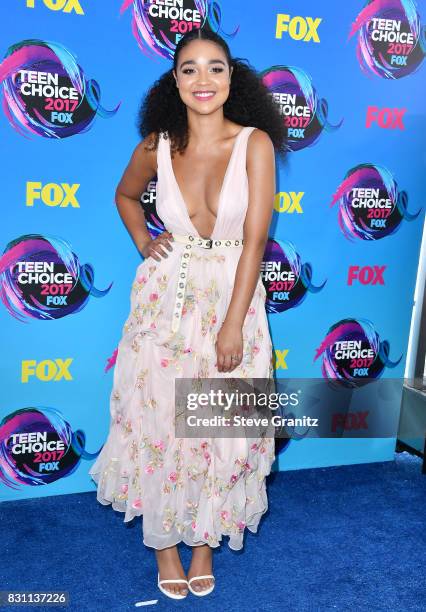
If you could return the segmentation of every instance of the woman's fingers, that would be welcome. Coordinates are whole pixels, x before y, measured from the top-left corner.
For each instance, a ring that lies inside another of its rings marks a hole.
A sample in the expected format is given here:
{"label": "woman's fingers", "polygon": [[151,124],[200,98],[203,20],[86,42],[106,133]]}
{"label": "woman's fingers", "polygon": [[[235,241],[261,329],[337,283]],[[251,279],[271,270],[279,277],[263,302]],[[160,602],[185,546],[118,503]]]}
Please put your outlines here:
{"label": "woman's fingers", "polygon": [[171,240],[173,241],[172,235],[168,232],[164,232],[161,234],[151,242],[149,250],[149,256],[151,256],[157,261],[161,261],[161,257],[167,258],[169,256],[164,249],[165,246],[171,252],[173,249],[169,241]]}
{"label": "woman's fingers", "polygon": [[219,372],[222,372],[223,364],[224,357],[223,356],[221,353],[217,353],[217,361],[216,365],[218,369]]}
{"label": "woman's fingers", "polygon": [[152,257],[153,259],[157,261],[161,261],[161,259],[160,257],[156,255],[156,251],[155,250],[152,246],[149,248],[148,257]]}
{"label": "woman's fingers", "polygon": [[225,371],[228,372],[232,369],[232,366],[231,353],[230,353],[226,355],[224,363],[225,367]]}
{"label": "woman's fingers", "polygon": [[174,250],[169,242],[173,241],[173,237],[171,233],[166,231],[159,235],[156,240],[161,245],[160,248],[162,254],[166,257],[168,256],[162,248],[164,246],[170,251]]}
{"label": "woman's fingers", "polygon": [[158,243],[155,243],[152,248],[154,249],[156,253],[163,257],[167,258],[168,256],[168,255],[164,249],[163,250],[162,244]]}
{"label": "woman's fingers", "polygon": [[172,251],[173,249],[170,243],[171,242],[173,242],[173,235],[169,232],[165,232],[160,236],[164,237],[164,241],[168,249],[168,250]]}
{"label": "woman's fingers", "polygon": [[[218,353],[217,358],[217,363],[218,371],[223,372],[230,372],[239,366],[242,360],[242,354],[239,355],[236,353],[231,351],[226,353]],[[239,360],[233,360],[232,357],[237,355]]]}
{"label": "woman's fingers", "polygon": [[242,355],[240,354],[235,353],[236,359],[234,360],[232,360],[232,355],[231,358],[231,368],[232,370],[239,366],[241,363],[242,359]]}

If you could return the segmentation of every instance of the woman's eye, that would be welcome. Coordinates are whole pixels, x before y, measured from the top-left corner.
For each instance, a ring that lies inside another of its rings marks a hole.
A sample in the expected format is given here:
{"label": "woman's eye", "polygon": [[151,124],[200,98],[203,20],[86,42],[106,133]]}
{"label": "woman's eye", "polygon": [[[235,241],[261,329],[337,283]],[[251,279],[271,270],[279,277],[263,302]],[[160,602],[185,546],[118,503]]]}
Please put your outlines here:
{"label": "woman's eye", "polygon": [[[213,67],[212,70],[213,72],[218,73],[223,72],[224,69],[222,67],[218,66],[219,67]],[[195,71],[194,70],[193,68],[186,68],[181,71],[185,74],[189,74]]]}

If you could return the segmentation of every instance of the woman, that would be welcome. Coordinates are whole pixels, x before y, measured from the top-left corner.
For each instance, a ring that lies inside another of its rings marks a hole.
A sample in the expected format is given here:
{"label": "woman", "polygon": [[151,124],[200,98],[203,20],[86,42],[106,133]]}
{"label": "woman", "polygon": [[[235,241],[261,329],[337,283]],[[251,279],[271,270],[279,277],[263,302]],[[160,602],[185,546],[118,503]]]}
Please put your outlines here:
{"label": "woman", "polygon": [[[222,535],[228,535],[230,548],[241,549],[245,527],[255,532],[267,505],[265,478],[274,459],[274,439],[206,438],[175,437],[174,378],[272,378],[272,349],[264,304],[266,293],[259,274],[272,214],[275,189],[275,151],[285,154],[284,124],[266,88],[253,70],[241,60],[232,59],[226,41],[210,31],[199,29],[186,34],[176,46],[173,68],[164,74],[149,91],[140,110],[140,133],[143,139],[136,147],[116,191],[116,202],[122,219],[144,260],[138,267],[131,294],[131,309],[118,347],[111,398],[111,422],[108,438],[90,473],[97,484],[97,500],[125,513],[124,521],[143,515],[143,542],[156,550],[159,589],[171,598],[184,598],[189,591],[202,597],[213,590],[212,548],[219,546]],[[152,240],[146,226],[139,199],[152,177],[157,176],[157,212],[167,230]],[[186,575],[175,544],[182,542],[193,547],[191,565]]]}

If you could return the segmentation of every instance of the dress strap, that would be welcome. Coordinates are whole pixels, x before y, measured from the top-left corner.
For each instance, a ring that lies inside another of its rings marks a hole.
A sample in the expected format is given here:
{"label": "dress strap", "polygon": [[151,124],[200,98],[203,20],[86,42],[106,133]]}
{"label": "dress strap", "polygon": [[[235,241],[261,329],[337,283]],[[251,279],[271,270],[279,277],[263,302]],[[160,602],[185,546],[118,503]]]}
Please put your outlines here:
{"label": "dress strap", "polygon": [[160,177],[163,173],[164,169],[168,166],[165,165],[165,152],[164,148],[167,143],[164,137],[165,132],[159,132],[159,136],[157,148],[157,179],[160,179]]}

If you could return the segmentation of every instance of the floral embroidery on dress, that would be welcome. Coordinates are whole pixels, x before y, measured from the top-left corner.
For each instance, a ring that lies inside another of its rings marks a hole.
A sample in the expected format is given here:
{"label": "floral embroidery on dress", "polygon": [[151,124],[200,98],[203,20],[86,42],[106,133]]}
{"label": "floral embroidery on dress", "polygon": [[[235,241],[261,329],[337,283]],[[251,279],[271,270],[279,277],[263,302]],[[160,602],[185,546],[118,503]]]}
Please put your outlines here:
{"label": "floral embroidery on dress", "polygon": [[225,255],[217,253],[212,253],[208,255],[199,254],[194,251],[192,253],[192,258],[199,261],[209,261],[213,260],[217,262],[223,264],[226,260],[226,259]]}
{"label": "floral embroidery on dress", "polygon": [[149,372],[149,368],[144,368],[138,373],[135,384],[136,388],[142,389],[146,382],[146,378]]}
{"label": "floral embroidery on dress", "polygon": [[132,433],[132,425],[130,420],[126,420],[122,425],[123,434],[126,435]]}
{"label": "floral embroidery on dress", "polygon": [[173,455],[173,459],[177,468],[168,473],[167,477],[167,481],[163,483],[163,493],[167,494],[183,486],[182,470],[183,466],[183,453],[182,449],[183,439],[178,440],[178,448],[174,451]]}
{"label": "floral embroidery on dress", "polygon": [[184,335],[181,333],[177,333],[173,335],[171,340],[167,341],[163,344],[164,348],[171,350],[171,356],[160,359],[160,366],[166,368],[172,366],[176,368],[179,372],[183,369],[181,363],[182,357],[185,356],[192,357],[193,350],[189,345],[188,347]]}
{"label": "floral embroidery on dress", "polygon": [[[132,291],[137,293],[141,291],[145,286],[148,281],[156,270],[158,265],[150,265],[148,268],[148,277],[143,272],[137,276],[135,280],[132,285]],[[146,260],[142,264],[141,263],[142,267]]]}
{"label": "floral embroidery on dress", "polygon": [[221,526],[226,534],[243,532],[246,526],[246,522],[241,519],[242,511],[238,511],[234,504],[230,513],[228,510],[221,510],[219,513]]}
{"label": "floral embroidery on dress", "polygon": [[150,441],[149,437],[144,435],[140,443],[140,448],[145,450],[148,454],[148,460],[145,466],[145,473],[150,474],[150,475],[154,473],[155,469],[163,467],[164,463],[164,458],[165,444],[163,440]]}
{"label": "floral embroidery on dress", "polygon": [[130,445],[130,451],[129,456],[130,454],[130,460],[135,463],[138,459],[139,454],[138,449],[138,445],[135,439],[133,439]]}
{"label": "floral embroidery on dress", "polygon": [[[198,371],[196,375],[196,378],[208,378],[210,373],[210,365],[209,358],[205,355],[201,355],[199,359]],[[201,387],[201,382],[200,384],[200,389]]]}
{"label": "floral embroidery on dress", "polygon": [[142,408],[146,408],[150,410],[155,410],[157,407],[157,400],[153,397],[151,397],[146,400],[147,401],[142,403]]}
{"label": "floral embroidery on dress", "polygon": [[162,299],[161,299],[167,288],[169,280],[169,276],[165,274],[162,274],[156,278],[157,282],[155,286],[144,299],[148,301],[138,300],[134,309],[130,316],[135,318],[136,325],[143,325],[147,314],[152,322],[163,313],[162,307]]}
{"label": "floral embroidery on dress", "polygon": [[186,284],[185,293],[182,310],[182,318],[188,313],[193,313],[196,305],[197,301],[195,293],[196,289],[195,288],[194,280],[192,277],[188,277]]}
{"label": "floral embroidery on dress", "polygon": [[218,542],[218,541],[217,537],[211,534],[210,535],[208,531],[205,531],[203,536],[204,538],[210,546],[217,546]]}
{"label": "floral embroidery on dress", "polygon": [[208,288],[201,288],[194,283],[194,278],[190,277],[187,281],[182,311],[182,318],[189,313],[193,314],[197,305],[201,312],[201,332],[202,336],[206,336],[208,332],[211,332],[217,322],[217,315],[216,308],[221,296],[216,278],[211,278]]}
{"label": "floral embroidery on dress", "polygon": [[164,517],[162,522],[163,526],[163,529],[167,532],[169,532],[174,524],[176,520],[177,515],[177,511],[173,511],[170,507],[165,508],[165,509],[163,513],[163,517]]}
{"label": "floral embroidery on dress", "polygon": [[202,296],[203,300],[207,299],[208,304],[211,304],[207,310],[203,315],[201,321],[201,332],[202,336],[206,336],[207,332],[211,332],[217,321],[216,310],[216,306],[221,296],[221,294],[218,289],[217,279],[211,278],[208,288],[202,291]]}
{"label": "floral embroidery on dress", "polygon": [[196,529],[196,522],[198,511],[198,503],[190,500],[187,500],[186,505],[187,511],[190,518],[189,520],[191,527],[192,531]]}

